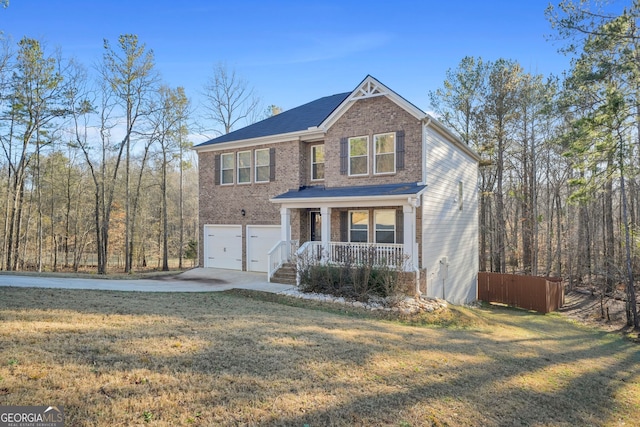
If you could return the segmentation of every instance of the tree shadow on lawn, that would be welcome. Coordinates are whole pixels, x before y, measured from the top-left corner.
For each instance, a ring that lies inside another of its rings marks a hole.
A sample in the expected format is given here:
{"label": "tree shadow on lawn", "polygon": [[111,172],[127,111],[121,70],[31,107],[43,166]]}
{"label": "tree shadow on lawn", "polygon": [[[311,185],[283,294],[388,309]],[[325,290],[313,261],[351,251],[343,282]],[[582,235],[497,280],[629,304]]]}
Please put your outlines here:
{"label": "tree shadow on lawn", "polygon": [[[36,290],[0,290],[0,319],[14,319],[13,310],[30,321],[29,312],[42,306],[49,312],[47,319],[64,318],[71,312],[107,316],[104,326],[59,332],[65,349],[54,353],[55,364],[92,372],[87,395],[75,396],[59,391],[71,423],[81,413],[88,417],[87,408],[108,398],[111,405],[124,405],[146,394],[146,385],[107,386],[114,375],[125,376],[155,375],[173,379],[164,386],[159,383],[153,393],[173,396],[192,412],[201,411],[204,424],[303,425],[432,424],[467,425],[604,425],[615,422],[614,417],[638,416],[638,398],[630,396],[629,383],[638,382],[639,349],[632,343],[546,316],[497,308],[481,309],[492,325],[478,330],[418,328],[219,294],[194,295],[126,294],[100,291]],[[0,337],[0,350],[25,345],[37,362],[40,347],[55,332],[28,328],[17,337],[6,331]],[[170,420],[170,412],[181,409],[159,399],[155,412]],[[109,315],[124,316],[122,324],[107,328]],[[27,381],[17,393],[28,396],[36,385]],[[95,413],[87,422],[100,423]]]}

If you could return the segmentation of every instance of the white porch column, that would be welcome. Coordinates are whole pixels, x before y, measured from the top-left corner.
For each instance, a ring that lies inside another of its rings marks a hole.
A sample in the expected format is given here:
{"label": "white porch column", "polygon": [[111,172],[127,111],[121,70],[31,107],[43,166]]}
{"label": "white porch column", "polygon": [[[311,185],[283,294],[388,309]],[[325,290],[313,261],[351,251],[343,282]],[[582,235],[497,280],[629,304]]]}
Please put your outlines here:
{"label": "white porch column", "polygon": [[416,231],[416,208],[412,205],[403,205],[403,232],[404,252],[408,259],[408,264],[413,270],[416,264],[417,257],[415,253]]}
{"label": "white porch column", "polygon": [[323,260],[326,261],[329,254],[330,249],[331,233],[331,208],[324,206],[320,208],[321,216],[321,242],[323,250]]}
{"label": "white porch column", "polygon": [[281,207],[280,211],[281,215],[281,241],[291,241],[291,210],[285,207]]}

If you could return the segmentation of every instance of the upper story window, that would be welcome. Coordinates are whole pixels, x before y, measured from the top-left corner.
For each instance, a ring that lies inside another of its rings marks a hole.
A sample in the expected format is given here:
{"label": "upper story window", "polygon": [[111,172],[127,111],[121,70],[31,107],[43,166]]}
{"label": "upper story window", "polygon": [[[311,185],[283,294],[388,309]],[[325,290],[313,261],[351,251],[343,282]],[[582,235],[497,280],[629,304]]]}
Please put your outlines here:
{"label": "upper story window", "polygon": [[270,168],[270,150],[267,148],[263,149],[255,150],[255,182],[269,182],[271,173]]}
{"label": "upper story window", "polygon": [[395,155],[396,151],[396,142],[395,133],[377,134],[373,136],[375,153],[374,160],[374,173],[378,174],[395,173],[396,161]]}
{"label": "upper story window", "polygon": [[349,242],[368,242],[369,216],[369,211],[349,211]]}
{"label": "upper story window", "polygon": [[251,182],[251,175],[250,177],[251,169],[251,151],[243,151],[237,153],[237,176],[238,176],[237,180],[238,184],[249,183]]}
{"label": "upper story window", "polygon": [[375,243],[396,243],[396,210],[377,210],[374,212],[375,232]]}
{"label": "upper story window", "polygon": [[221,155],[221,160],[220,183],[224,185],[225,184],[233,184],[234,180],[234,153],[226,153]]}
{"label": "upper story window", "polygon": [[361,137],[353,137],[348,139],[349,151],[349,176],[360,175],[368,175],[368,152],[369,140],[368,136],[363,136]]}
{"label": "upper story window", "polygon": [[458,183],[458,208],[461,212],[463,209],[463,182],[461,179]]}
{"label": "upper story window", "polygon": [[325,149],[324,145],[317,145],[311,147],[311,180],[324,180]]}

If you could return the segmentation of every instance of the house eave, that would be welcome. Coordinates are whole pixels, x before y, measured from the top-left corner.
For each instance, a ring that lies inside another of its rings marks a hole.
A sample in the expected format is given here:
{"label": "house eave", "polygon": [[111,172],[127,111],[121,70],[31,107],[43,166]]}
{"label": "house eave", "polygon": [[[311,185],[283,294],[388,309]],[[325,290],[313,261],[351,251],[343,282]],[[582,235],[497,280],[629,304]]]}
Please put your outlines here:
{"label": "house eave", "polygon": [[425,189],[413,194],[391,195],[352,197],[319,197],[297,198],[272,198],[268,200],[272,203],[277,203],[282,205],[282,207],[295,208],[316,208],[320,206],[325,206],[337,208],[342,207],[350,207],[354,206],[363,207],[393,206],[412,205],[419,205],[420,197],[425,190]]}
{"label": "house eave", "polygon": [[422,120],[426,127],[431,127],[445,136],[453,142],[456,147],[473,159],[478,162],[481,160],[480,156],[466,144],[456,135],[452,132],[443,124],[432,116],[428,114]]}
{"label": "house eave", "polygon": [[205,145],[201,145],[192,147],[193,150],[199,153],[203,152],[216,151],[249,147],[253,146],[274,144],[293,141],[316,141],[324,139],[325,132],[317,127],[311,127],[306,130],[286,133],[248,139],[231,141]]}

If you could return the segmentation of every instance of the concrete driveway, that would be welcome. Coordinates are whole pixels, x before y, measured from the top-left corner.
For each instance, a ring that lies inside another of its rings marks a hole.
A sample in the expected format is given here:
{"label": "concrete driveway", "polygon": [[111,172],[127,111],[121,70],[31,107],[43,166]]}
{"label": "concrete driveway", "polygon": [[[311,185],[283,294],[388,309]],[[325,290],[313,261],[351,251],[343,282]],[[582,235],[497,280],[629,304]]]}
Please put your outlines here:
{"label": "concrete driveway", "polygon": [[95,278],[69,278],[34,275],[22,275],[0,274],[0,286],[51,288],[100,290],[153,292],[211,292],[222,291],[236,288],[278,293],[292,288],[293,286],[268,282],[266,273],[258,273],[209,268],[195,268],[178,275],[159,277],[155,279],[117,279]]}

